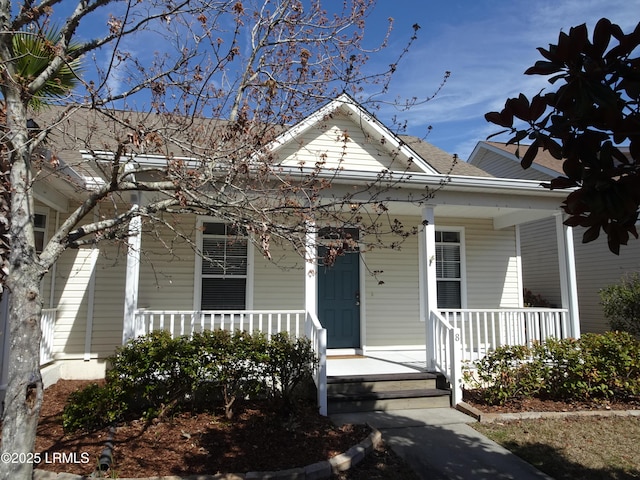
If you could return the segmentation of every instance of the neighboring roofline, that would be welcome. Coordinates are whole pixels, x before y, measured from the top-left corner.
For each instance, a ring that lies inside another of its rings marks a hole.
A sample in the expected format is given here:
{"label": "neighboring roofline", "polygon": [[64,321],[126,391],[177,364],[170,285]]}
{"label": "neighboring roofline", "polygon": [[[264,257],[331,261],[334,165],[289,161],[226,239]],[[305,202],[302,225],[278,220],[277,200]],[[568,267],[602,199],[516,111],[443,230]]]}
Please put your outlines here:
{"label": "neighboring roofline", "polygon": [[[497,147],[485,141],[479,141],[470,155],[468,161],[471,164],[475,165],[473,161],[476,156],[479,155],[479,151],[482,149],[488,150],[501,155],[519,164],[521,163],[521,160],[515,155],[503,149]],[[532,163],[530,168],[555,178],[559,175],[563,175],[563,171],[554,170],[536,163],[534,158],[534,162]]]}
{"label": "neighboring roofline", "polygon": [[366,133],[375,134],[385,139],[384,146],[390,150],[397,149],[425,173],[432,174],[438,173],[433,167],[428,164],[428,160],[424,159],[401,139],[365,109],[348,94],[344,93],[338,97],[308,116],[303,120],[281,134],[266,146],[267,151],[275,151],[316,125],[326,117],[336,111],[344,108],[350,113],[355,115],[362,120],[360,126]]}

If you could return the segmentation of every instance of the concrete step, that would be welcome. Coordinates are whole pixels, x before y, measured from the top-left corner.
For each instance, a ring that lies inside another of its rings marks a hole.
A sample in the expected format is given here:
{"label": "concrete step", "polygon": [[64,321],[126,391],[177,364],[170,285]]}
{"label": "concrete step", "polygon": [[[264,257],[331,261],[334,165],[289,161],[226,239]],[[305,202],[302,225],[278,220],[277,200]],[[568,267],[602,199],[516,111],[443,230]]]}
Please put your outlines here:
{"label": "concrete step", "polygon": [[418,373],[400,374],[366,375],[345,377],[328,377],[328,413],[345,413],[381,410],[416,409],[450,407],[450,391],[443,376],[439,374],[416,372]]}
{"label": "concrete step", "polygon": [[414,373],[409,374],[386,374],[338,377],[332,377],[328,378],[328,394],[364,393],[373,391],[378,392],[425,389],[434,389],[439,387],[438,382],[438,375],[431,373]]}

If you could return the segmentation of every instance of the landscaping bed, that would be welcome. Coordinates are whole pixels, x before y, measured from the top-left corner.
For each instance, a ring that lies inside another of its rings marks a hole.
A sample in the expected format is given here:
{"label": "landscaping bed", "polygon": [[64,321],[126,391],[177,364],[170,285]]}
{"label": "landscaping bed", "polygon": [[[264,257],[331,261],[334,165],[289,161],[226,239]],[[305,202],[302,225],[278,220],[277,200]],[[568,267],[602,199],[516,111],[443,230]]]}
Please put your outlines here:
{"label": "landscaping bed", "polygon": [[[253,402],[245,405],[233,420],[227,420],[222,410],[219,414],[178,414],[162,419],[132,421],[115,429],[112,473],[121,477],[143,477],[169,475],[210,474],[225,472],[271,471],[303,466],[323,460],[343,452],[364,439],[369,433],[368,427],[360,425],[334,426],[327,417],[320,416],[312,405],[285,420],[260,402]],[[107,429],[89,433],[78,433],[67,435],[63,432],[61,415],[66,399],[71,392],[84,386],[89,382],[63,380],[46,389],[37,438],[35,451],[52,458],[53,453],[75,453],[80,461],[68,463],[42,463],[38,468],[53,471],[88,475],[94,471],[109,434]],[[81,453],[88,454],[89,461],[83,464]]]}

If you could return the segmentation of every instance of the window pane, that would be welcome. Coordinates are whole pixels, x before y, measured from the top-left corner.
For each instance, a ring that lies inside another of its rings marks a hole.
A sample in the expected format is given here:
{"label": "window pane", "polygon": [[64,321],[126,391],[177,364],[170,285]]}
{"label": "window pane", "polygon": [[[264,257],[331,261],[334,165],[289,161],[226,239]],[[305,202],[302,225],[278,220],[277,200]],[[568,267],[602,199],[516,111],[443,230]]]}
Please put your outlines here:
{"label": "window pane", "polygon": [[437,278],[457,279],[461,279],[461,271],[459,263],[446,262],[442,262],[437,265]]}
{"label": "window pane", "polygon": [[36,251],[37,253],[41,253],[44,247],[44,232],[42,231],[36,231],[38,230],[34,231],[35,241],[35,245]]}
{"label": "window pane", "polygon": [[442,237],[442,242],[453,243],[459,243],[460,241],[460,232],[452,231],[443,231],[442,233],[441,231]]}
{"label": "window pane", "polygon": [[461,308],[461,285],[459,281],[445,281],[441,280],[437,282],[437,296],[438,308]]}
{"label": "window pane", "polygon": [[204,278],[202,281],[202,287],[201,310],[241,310],[245,309],[246,299],[246,280],[243,278],[239,279],[233,278]]}
{"label": "window pane", "polygon": [[220,223],[203,223],[202,251],[204,256],[202,263],[201,296],[201,308],[205,310],[244,310],[246,306],[246,286],[248,243],[245,232],[226,224]]}
{"label": "window pane", "polygon": [[460,249],[459,245],[437,245],[436,250],[436,261],[460,261]]}
{"label": "window pane", "polygon": [[204,237],[202,249],[204,257],[202,263],[202,274],[207,275],[246,275],[247,269],[247,255],[248,243],[247,239],[231,239],[227,240],[218,238],[208,238]]}
{"label": "window pane", "polygon": [[226,225],[223,223],[203,223],[203,233],[207,235],[217,235],[224,236],[226,233]]}
{"label": "window pane", "polygon": [[46,227],[46,215],[42,214],[35,214],[34,217],[34,227],[36,228],[45,229]]}

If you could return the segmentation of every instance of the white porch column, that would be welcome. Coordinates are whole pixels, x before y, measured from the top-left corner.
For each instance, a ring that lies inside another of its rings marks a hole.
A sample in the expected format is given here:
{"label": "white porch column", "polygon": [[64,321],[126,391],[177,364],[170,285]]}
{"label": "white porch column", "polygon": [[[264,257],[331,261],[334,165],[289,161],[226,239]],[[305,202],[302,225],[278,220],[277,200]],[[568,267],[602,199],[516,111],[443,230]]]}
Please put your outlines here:
{"label": "white porch column", "polygon": [[[129,225],[127,245],[127,258],[125,286],[123,334],[122,340],[124,345],[129,340],[135,338],[135,310],[137,309],[139,278],[141,237],[141,217],[137,215],[130,220]],[[139,199],[137,195],[132,195],[132,210],[137,210],[139,206]]]}
{"label": "white porch column", "polygon": [[558,247],[558,254],[560,278],[562,308],[569,310],[569,329],[568,336],[575,338],[580,338],[580,329],[578,299],[574,248],[572,227],[563,224],[563,214],[559,212],[555,214],[556,222],[556,232]]}
{"label": "white porch column", "polygon": [[317,232],[316,224],[312,221],[308,221],[306,226],[305,245],[305,310],[313,315],[317,318]]}
{"label": "white porch column", "polygon": [[436,268],[435,225],[434,208],[431,206],[427,206],[422,209],[423,231],[419,243],[419,254],[420,312],[421,318],[425,323],[426,349],[426,356],[427,368],[434,368],[436,347],[432,321],[430,314],[431,311],[437,311],[437,291]]}

